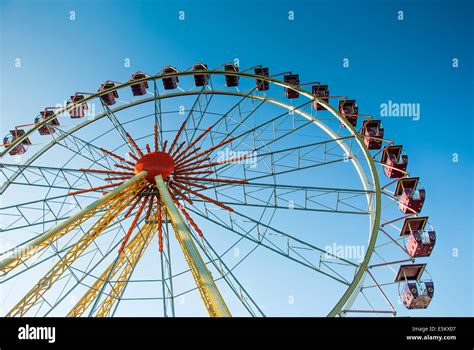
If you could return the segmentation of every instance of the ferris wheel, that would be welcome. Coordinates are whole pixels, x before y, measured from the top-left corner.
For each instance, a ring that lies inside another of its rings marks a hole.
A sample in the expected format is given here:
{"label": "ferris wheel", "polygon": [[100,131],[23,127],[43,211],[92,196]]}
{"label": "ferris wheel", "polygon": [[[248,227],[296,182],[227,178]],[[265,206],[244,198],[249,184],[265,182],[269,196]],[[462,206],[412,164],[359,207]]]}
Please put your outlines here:
{"label": "ferris wheel", "polygon": [[77,92],[65,103],[43,109],[31,124],[15,126],[4,139],[1,154],[1,235],[2,251],[0,257],[2,314],[9,317],[33,316],[106,317],[123,315],[188,316],[207,314],[211,316],[267,316],[305,313],[314,316],[396,315],[398,311],[428,308],[434,294],[434,284],[425,268],[437,238],[427,216],[420,215],[426,194],[418,178],[407,172],[408,159],[401,144],[391,141],[380,120],[360,112],[356,99],[330,93],[328,85],[317,82],[302,82],[295,72],[272,73],[265,65],[242,69],[234,61],[215,68],[199,62],[184,71],[168,65],[156,74],[134,73],[127,82],[105,81],[96,92]]}

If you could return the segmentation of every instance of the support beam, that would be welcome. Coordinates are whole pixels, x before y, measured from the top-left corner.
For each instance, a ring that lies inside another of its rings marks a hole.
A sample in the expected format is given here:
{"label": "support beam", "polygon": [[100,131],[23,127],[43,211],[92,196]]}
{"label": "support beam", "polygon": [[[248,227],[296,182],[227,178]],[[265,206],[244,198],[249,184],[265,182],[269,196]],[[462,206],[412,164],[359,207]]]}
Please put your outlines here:
{"label": "support beam", "polygon": [[[40,302],[47,290],[51,288],[53,284],[59,280],[62,275],[84,252],[90,245],[118,216],[130,203],[140,190],[146,185],[144,181],[136,181],[122,189],[118,195],[106,202],[105,206],[107,210],[90,228],[61,258],[44,277],[42,277],[32,289],[9,311],[6,317],[20,317],[25,316],[28,311]],[[143,179],[142,176],[137,179]],[[145,171],[143,175],[147,175]]]}
{"label": "support beam", "polygon": [[127,264],[132,264],[130,257],[136,256],[136,252],[143,248],[143,252],[151,241],[155,233],[150,231],[153,225],[150,221],[144,225],[138,234],[133,237],[133,238],[120,255],[113,261],[76,304],[67,315],[69,317],[80,317],[94,301],[102,290],[103,286],[109,281],[113,279],[118,272]]}
{"label": "support beam", "polygon": [[124,257],[127,263],[117,279],[112,285],[112,288],[107,296],[98,308],[98,312],[94,315],[97,317],[105,317],[109,316],[112,309],[117,300],[121,297],[136,266],[151,242],[153,236],[157,233],[158,227],[157,220],[153,219],[144,225],[134,238],[138,238],[137,242],[132,249],[124,250],[120,255]]}
{"label": "support beam", "polygon": [[160,255],[161,266],[163,305],[163,313],[164,317],[175,317],[173,279],[171,257],[171,252],[169,238],[169,234],[170,230],[168,217],[166,212],[163,212],[164,217],[162,234],[163,240],[163,249]]}
{"label": "support beam", "polygon": [[115,189],[78,212],[51,229],[29,241],[16,247],[10,251],[5,253],[5,257],[0,260],[0,272],[5,275],[15,268],[23,264],[32,257],[45,249],[62,237],[77,228],[86,221],[100,212],[109,208],[111,202],[120,202],[124,193],[127,190],[142,188],[145,184],[146,171],[138,174]]}
{"label": "support beam", "polygon": [[199,291],[207,309],[211,317],[232,317],[224,301],[210,272],[207,268],[196,246],[193,241],[192,236],[187,226],[178,209],[174,203],[161,175],[156,175],[155,180],[162,200],[172,224],[178,241],[182,249],[186,261],[189,266]]}

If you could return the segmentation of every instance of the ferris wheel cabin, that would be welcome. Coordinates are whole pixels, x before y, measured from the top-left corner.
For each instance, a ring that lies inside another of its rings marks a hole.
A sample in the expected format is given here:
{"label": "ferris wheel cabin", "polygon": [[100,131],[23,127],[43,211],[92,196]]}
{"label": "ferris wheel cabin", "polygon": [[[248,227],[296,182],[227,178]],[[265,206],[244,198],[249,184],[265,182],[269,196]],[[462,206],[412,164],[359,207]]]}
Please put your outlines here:
{"label": "ferris wheel cabin", "polygon": [[357,124],[358,108],[355,100],[340,100],[338,104],[338,111],[347,119],[354,128]]}
{"label": "ferris wheel cabin", "polygon": [[[328,98],[330,93],[329,90],[328,85],[316,85],[312,86],[312,94],[317,97],[321,99],[324,103],[329,103],[329,98]],[[313,108],[317,110],[325,110],[325,107],[320,104],[319,105],[317,101],[313,101]]]}
{"label": "ferris wheel cabin", "polygon": [[[145,94],[148,87],[148,82],[144,81],[139,83],[131,84],[130,86],[133,96],[141,96]],[[131,82],[145,78],[147,76],[143,73],[138,71],[138,72],[133,73],[130,79],[129,78],[129,82]]]}
{"label": "ferris wheel cabin", "polygon": [[202,87],[207,85],[209,80],[209,74],[201,73],[198,74],[197,72],[206,72],[208,71],[208,67],[206,64],[202,63],[198,63],[193,66],[193,71],[196,72],[193,76],[194,78],[194,82],[196,87]]}
{"label": "ferris wheel cabin", "polygon": [[85,111],[89,109],[87,103],[78,103],[81,101],[85,99],[84,95],[76,93],[76,94],[70,97],[70,99],[67,104],[67,108],[74,104],[78,104],[74,107],[68,110],[68,112],[70,117],[73,119],[83,118],[85,114]]}
{"label": "ferris wheel cabin", "polygon": [[382,145],[382,141],[384,136],[384,129],[381,124],[381,120],[364,120],[361,133],[365,144],[368,148],[370,150],[380,149]]}
{"label": "ferris wheel cabin", "polygon": [[[172,76],[174,77],[170,77],[164,78],[162,79],[164,90],[169,90],[176,89],[178,85],[179,81],[179,80],[178,76]],[[163,75],[177,73],[179,72],[178,69],[172,66],[168,66],[163,69],[162,73]]]}
{"label": "ferris wheel cabin", "polygon": [[[60,125],[58,120],[55,118],[50,121],[42,125],[38,130],[39,134],[42,135],[52,135],[55,131],[55,127]],[[52,116],[54,112],[50,110],[45,110],[40,112],[40,116],[39,114],[35,119],[35,124],[37,124]]]}
{"label": "ferris wheel cabin", "polygon": [[[31,144],[31,140],[30,142],[29,138],[25,138],[17,145],[9,151],[9,154],[13,156],[17,155],[21,155],[25,153],[27,151],[27,147]],[[14,130],[10,130],[10,133],[4,137],[3,142],[4,146],[7,147],[13,142],[26,133],[23,129],[16,129]]]}
{"label": "ferris wheel cabin", "polygon": [[399,207],[402,212],[406,214],[418,214],[421,210],[425,200],[425,188],[417,189],[419,178],[401,178],[398,182],[394,193],[399,199]]}
{"label": "ferris wheel cabin", "polygon": [[402,284],[402,289],[400,295],[402,301],[406,308],[411,309],[424,309],[428,307],[434,295],[434,283],[430,280],[426,281],[420,280],[427,264],[411,264],[409,265],[401,265],[395,281]]}
{"label": "ferris wheel cabin", "polygon": [[[239,76],[231,75],[225,75],[226,86],[229,87],[237,87],[239,84]],[[238,65],[234,64],[225,64],[224,67],[224,71],[229,72],[239,72],[239,70]]]}
{"label": "ferris wheel cabin", "polygon": [[[113,105],[116,103],[116,98],[118,98],[118,92],[116,91],[112,91],[101,95],[100,97],[104,104],[108,106]],[[112,88],[116,85],[112,82],[106,81],[108,82],[103,83],[97,92],[101,92]]]}
{"label": "ferris wheel cabin", "polygon": [[[268,91],[269,89],[269,82],[261,79],[256,79],[256,84],[258,92],[259,91]],[[255,71],[255,75],[266,76],[264,77],[269,77],[269,68],[267,67],[258,67],[253,71]]]}
{"label": "ferris wheel cabin", "polygon": [[384,170],[385,175],[390,178],[398,178],[403,177],[407,168],[408,160],[408,156],[402,153],[403,146],[399,145],[391,145],[384,148],[381,159],[381,162],[385,165]]}
{"label": "ferris wheel cabin", "polygon": [[426,230],[425,228],[429,217],[412,217],[406,219],[403,225],[400,235],[408,238],[405,246],[410,256],[415,257],[426,257],[430,256],[435,245],[436,239],[436,235],[434,230]]}
{"label": "ferris wheel cabin", "polygon": [[[293,85],[298,86],[300,83],[299,75],[297,74],[290,74],[288,75],[284,75],[284,82]],[[292,99],[300,97],[299,96],[299,92],[290,88],[285,88],[285,94],[288,99]]]}

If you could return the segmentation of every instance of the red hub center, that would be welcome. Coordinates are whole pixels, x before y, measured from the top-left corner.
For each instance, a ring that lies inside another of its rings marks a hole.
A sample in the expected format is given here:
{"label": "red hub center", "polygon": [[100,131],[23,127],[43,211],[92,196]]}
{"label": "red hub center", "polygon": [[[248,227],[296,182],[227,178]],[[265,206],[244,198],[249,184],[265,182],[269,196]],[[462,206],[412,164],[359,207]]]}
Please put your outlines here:
{"label": "red hub center", "polygon": [[154,179],[157,175],[161,175],[163,179],[167,179],[172,172],[173,172],[175,165],[173,158],[167,153],[159,151],[146,154],[138,161],[134,168],[136,174],[137,174],[144,170],[148,172],[146,179],[151,183],[155,183]]}

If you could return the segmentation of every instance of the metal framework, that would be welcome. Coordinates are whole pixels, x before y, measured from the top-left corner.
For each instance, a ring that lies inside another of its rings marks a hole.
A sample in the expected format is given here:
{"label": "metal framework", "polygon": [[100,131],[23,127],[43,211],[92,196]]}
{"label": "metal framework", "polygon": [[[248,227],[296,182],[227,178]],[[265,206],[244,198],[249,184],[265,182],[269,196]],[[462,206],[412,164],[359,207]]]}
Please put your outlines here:
{"label": "metal framework", "polygon": [[[396,314],[396,310],[382,288],[389,284],[377,282],[374,267],[390,267],[394,262],[385,260],[379,250],[389,245],[408,252],[383,226],[397,227],[394,223],[419,213],[407,205],[401,203],[395,193],[388,190],[389,184],[382,187],[376,167],[380,164],[386,169],[398,169],[373,155],[364,130],[357,130],[349,117],[364,117],[360,113],[348,114],[331,106],[329,99],[303,89],[301,84],[246,71],[213,69],[197,74],[193,69],[180,72],[167,68],[157,74],[117,84],[94,94],[85,94],[81,100],[56,110],[22,133],[17,132],[0,153],[2,159],[27,141],[34,133],[67,113],[93,101],[99,101],[103,112],[80,123],[67,131],[54,126],[50,142],[20,165],[4,162],[1,171],[5,181],[0,189],[2,195],[11,188],[24,186],[47,190],[44,198],[6,205],[0,208],[0,214],[9,218],[8,223],[2,225],[1,232],[6,233],[34,227],[45,231],[0,255],[0,268],[5,277],[3,283],[55,258],[60,258],[47,274],[8,312],[6,316],[23,316],[30,312],[39,312],[43,303],[50,305],[49,313],[91,274],[100,262],[77,269],[73,267],[82,255],[100,254],[101,261],[110,259],[113,249],[103,250],[97,240],[109,229],[123,230],[123,237],[114,237],[113,247],[119,247],[117,255],[87,288],[86,292],[69,312],[67,316],[112,316],[117,309],[138,263],[154,238],[158,241],[161,271],[160,282],[164,316],[175,316],[175,298],[197,289],[210,316],[232,316],[217,286],[219,279],[236,296],[245,310],[252,316],[265,316],[264,312],[233,272],[256,248],[260,247],[316,272],[345,287],[345,291],[327,315],[333,316],[367,312]],[[357,262],[340,256],[272,225],[275,213],[290,210],[296,212],[369,217],[368,245],[362,260]],[[283,183],[278,179],[345,163],[353,166],[362,188],[303,185]],[[150,133],[133,138],[128,129],[131,123],[142,119],[123,121],[118,113],[153,102],[153,117],[153,128]],[[182,123],[175,129],[165,128],[163,100],[196,97]],[[197,218],[236,235],[240,239],[221,254],[214,249],[197,222]],[[143,96],[149,81],[154,87],[150,97],[143,97],[112,108],[110,99],[126,88],[143,88]],[[56,147],[72,154],[66,163],[60,167],[37,165],[36,161]],[[226,254],[243,239],[256,247],[233,267],[224,261]],[[188,268],[176,273],[172,261],[169,234],[172,227]],[[210,77],[225,76],[228,88],[232,79],[257,80],[256,85],[246,90],[217,88]],[[297,106],[267,94],[261,82],[283,88],[288,98],[293,92],[306,100]],[[409,214],[399,219],[382,219],[382,198],[398,203]],[[79,136],[82,129],[105,118],[112,127],[90,141]],[[207,79],[207,83],[197,88],[169,92],[167,88],[190,76]],[[328,139],[303,141],[293,147],[283,143],[298,135],[304,140],[304,132],[316,126]],[[174,280],[183,273],[193,276],[196,288],[176,294]],[[212,113],[210,105],[218,97],[240,99],[224,113]],[[66,287],[54,303],[47,302],[44,295],[57,282],[66,279]],[[365,293],[375,288],[389,307],[389,311],[374,307]],[[113,149],[98,147],[97,143],[111,131],[121,142]],[[268,105],[281,109],[282,113],[256,121],[256,115]],[[369,309],[352,308],[359,295],[368,301]],[[28,260],[52,249],[55,254],[32,263]],[[216,155],[225,148],[235,155],[220,160]],[[263,169],[254,169],[245,162],[251,158],[263,165]],[[344,133],[334,131],[332,120],[344,126]],[[332,119],[313,114],[318,109],[326,110]],[[74,161],[88,162],[88,168],[75,168]],[[388,243],[380,243],[379,230],[390,239]],[[260,211],[260,217],[250,216],[248,210]],[[144,148],[138,145],[146,139],[152,139]],[[93,199],[92,203],[82,208],[82,202]],[[211,272],[211,268],[219,272],[216,279]],[[160,81],[165,85],[163,92],[158,87]],[[253,150],[241,155],[239,149]],[[373,255],[383,260],[376,264]],[[366,283],[367,274],[374,285]],[[380,142],[394,143],[380,137]],[[126,156],[122,156],[123,148],[127,148]],[[411,258],[397,261],[415,261]],[[128,230],[121,224],[128,223]]]}

